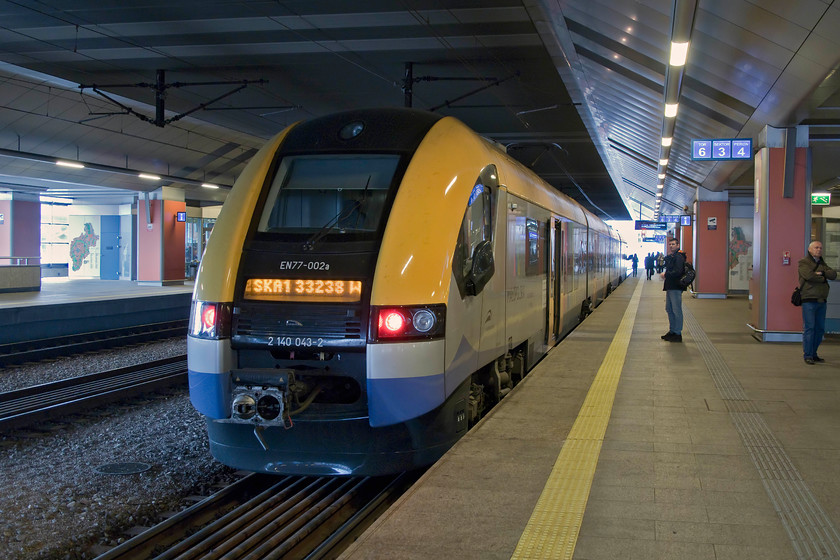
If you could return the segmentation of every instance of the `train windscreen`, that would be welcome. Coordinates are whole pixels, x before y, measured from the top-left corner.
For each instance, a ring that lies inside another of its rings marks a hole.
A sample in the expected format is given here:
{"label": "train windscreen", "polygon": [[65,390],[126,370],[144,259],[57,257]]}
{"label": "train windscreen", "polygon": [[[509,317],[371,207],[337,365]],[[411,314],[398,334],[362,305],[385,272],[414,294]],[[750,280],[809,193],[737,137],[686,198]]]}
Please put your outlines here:
{"label": "train windscreen", "polygon": [[400,161],[400,155],[381,154],[287,155],[281,161],[270,188],[258,227],[258,232],[297,234],[363,234],[376,232],[380,224],[387,197]]}

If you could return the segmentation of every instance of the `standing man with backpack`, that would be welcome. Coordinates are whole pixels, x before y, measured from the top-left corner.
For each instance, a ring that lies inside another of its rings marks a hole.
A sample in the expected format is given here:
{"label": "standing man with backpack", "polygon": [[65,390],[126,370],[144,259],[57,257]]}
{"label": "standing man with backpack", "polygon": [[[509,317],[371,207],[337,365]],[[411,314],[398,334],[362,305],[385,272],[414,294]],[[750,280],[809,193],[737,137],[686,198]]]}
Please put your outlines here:
{"label": "standing man with backpack", "polygon": [[828,280],[833,280],[837,278],[837,272],[826,264],[822,257],[823,244],[819,241],[814,241],[809,244],[808,255],[798,262],[798,271],[802,297],[803,339],[804,360],[806,364],[812,365],[817,362],[822,362],[825,360],[817,355],[817,350],[823,338],[829,288]]}
{"label": "standing man with backpack", "polygon": [[680,279],[684,273],[686,258],[685,254],[679,250],[679,241],[674,238],[668,238],[668,254],[665,258],[665,269],[661,276],[664,280],[664,285],[663,289],[666,293],[666,310],[669,321],[669,331],[661,337],[664,341],[675,342],[682,342],[681,334],[683,325],[682,294],[686,288],[681,286]]}

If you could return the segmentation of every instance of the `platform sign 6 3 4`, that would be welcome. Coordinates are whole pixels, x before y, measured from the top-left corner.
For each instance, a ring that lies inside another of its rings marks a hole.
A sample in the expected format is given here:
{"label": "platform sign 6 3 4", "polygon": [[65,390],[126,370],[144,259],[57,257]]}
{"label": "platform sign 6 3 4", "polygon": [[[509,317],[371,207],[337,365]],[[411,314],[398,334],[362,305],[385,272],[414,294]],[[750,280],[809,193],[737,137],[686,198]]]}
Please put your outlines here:
{"label": "platform sign 6 3 4", "polygon": [[699,160],[730,161],[735,160],[748,160],[752,158],[752,139],[712,139],[704,140],[692,140],[692,160]]}

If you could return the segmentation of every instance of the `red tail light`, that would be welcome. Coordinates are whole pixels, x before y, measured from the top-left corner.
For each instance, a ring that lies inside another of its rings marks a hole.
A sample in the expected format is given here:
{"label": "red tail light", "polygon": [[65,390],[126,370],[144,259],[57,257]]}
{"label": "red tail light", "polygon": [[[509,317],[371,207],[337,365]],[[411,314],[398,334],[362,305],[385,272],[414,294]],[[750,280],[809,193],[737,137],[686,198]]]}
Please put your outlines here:
{"label": "red tail light", "polygon": [[215,323],[216,311],[215,306],[206,306],[202,314],[202,320],[203,330],[208,330],[215,327]]}
{"label": "red tail light", "polygon": [[230,336],[231,324],[231,304],[210,302],[194,301],[190,320],[189,335],[194,337],[206,339],[216,339],[227,338]]}
{"label": "red tail light", "polygon": [[397,310],[381,310],[379,316],[379,335],[392,336],[403,334],[406,326],[406,318]]}
{"label": "red tail light", "polygon": [[445,333],[445,305],[387,307],[372,307],[371,319],[370,342],[441,338]]}

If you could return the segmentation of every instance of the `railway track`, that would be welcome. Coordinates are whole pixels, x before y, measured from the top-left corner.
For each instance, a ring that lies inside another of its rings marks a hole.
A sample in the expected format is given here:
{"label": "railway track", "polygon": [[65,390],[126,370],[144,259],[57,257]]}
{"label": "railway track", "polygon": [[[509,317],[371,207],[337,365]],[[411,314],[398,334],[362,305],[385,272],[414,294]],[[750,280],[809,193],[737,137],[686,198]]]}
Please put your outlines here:
{"label": "railway track", "polygon": [[88,410],[93,407],[173,386],[180,385],[187,386],[187,361],[185,355],[175,357],[109,371],[86,375],[46,384],[38,385],[0,394],[0,432],[6,432],[58,417]]}
{"label": "railway track", "polygon": [[0,368],[13,365],[93,351],[180,336],[186,338],[188,320],[177,321],[136,326],[112,330],[86,333],[22,342],[0,344]]}
{"label": "railway track", "polygon": [[243,560],[316,559],[335,557],[420,476],[419,471],[388,477],[283,477],[261,474],[251,474],[226,488],[98,556],[95,560],[134,560],[139,559],[176,560],[231,558]]}

